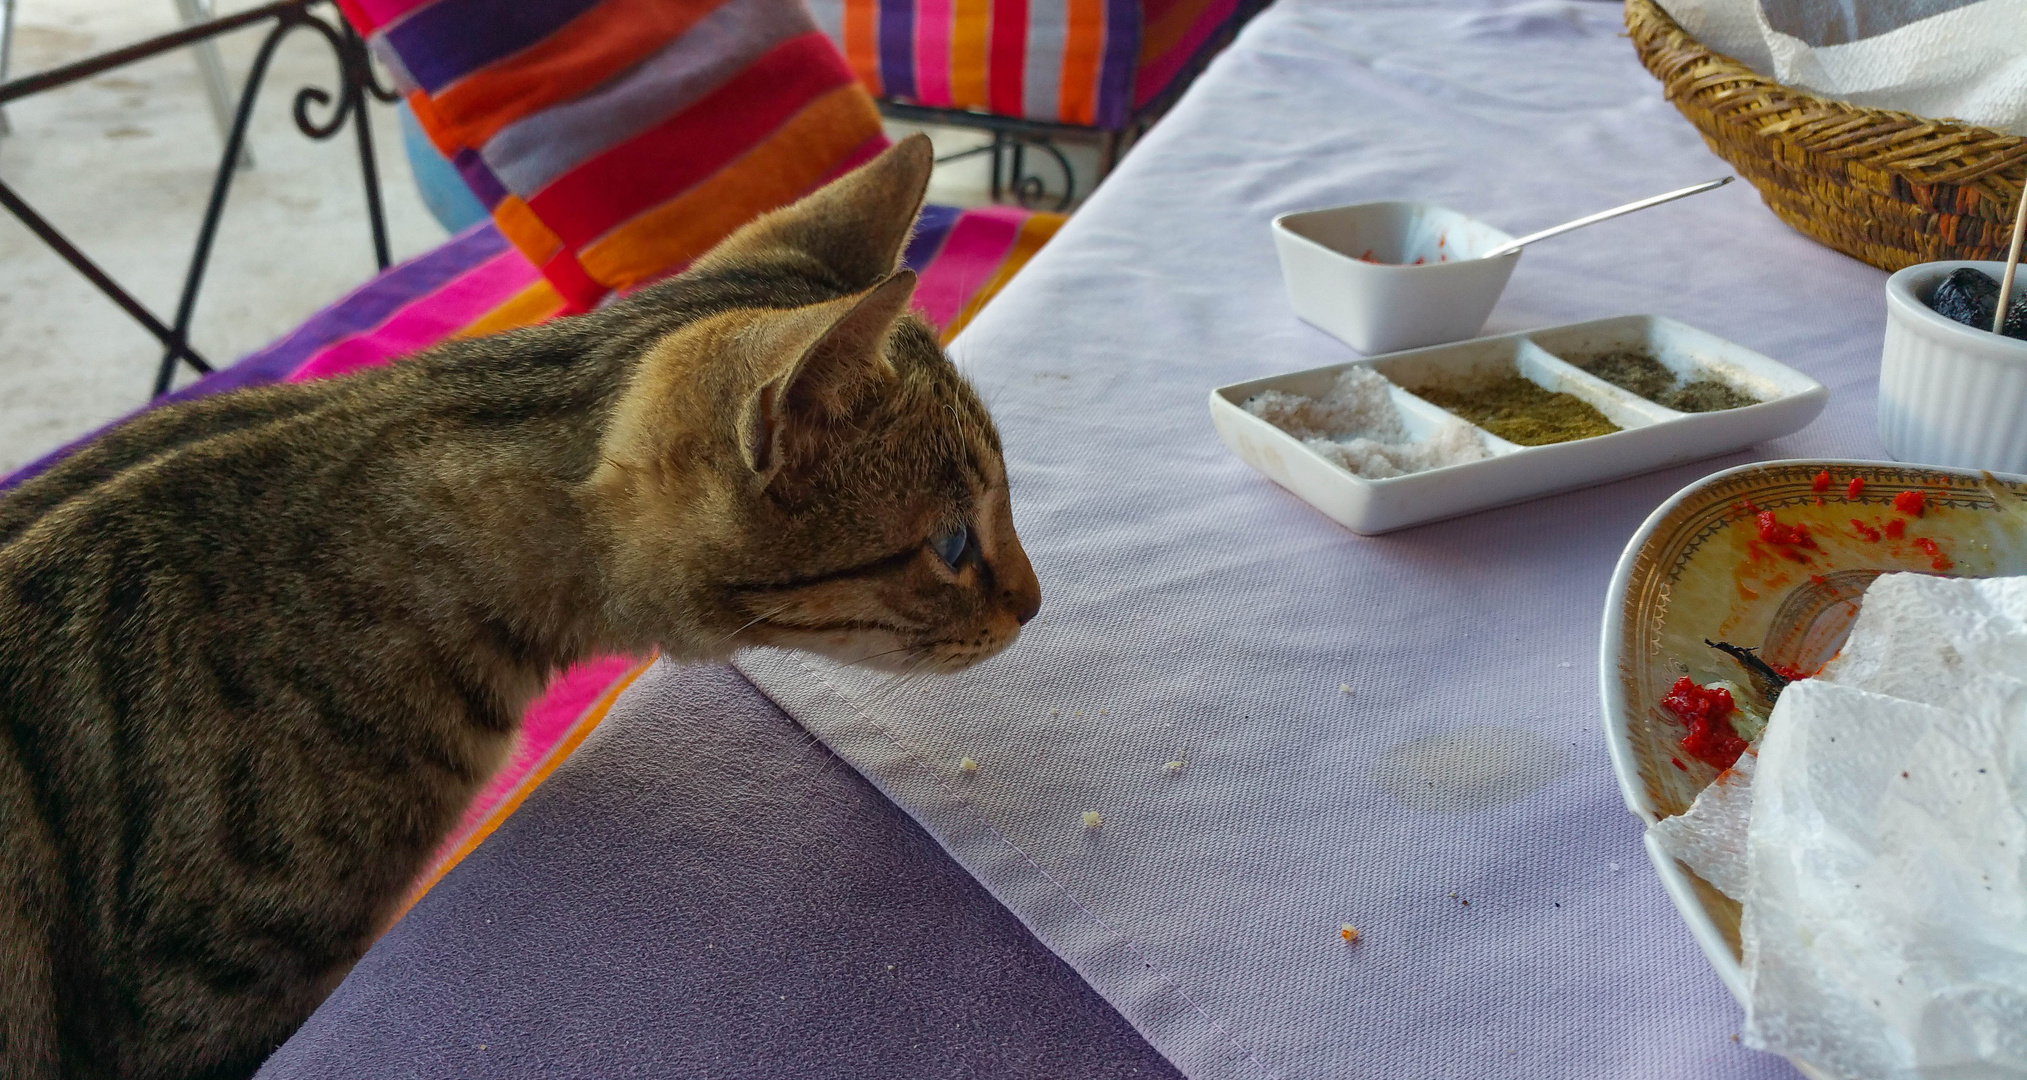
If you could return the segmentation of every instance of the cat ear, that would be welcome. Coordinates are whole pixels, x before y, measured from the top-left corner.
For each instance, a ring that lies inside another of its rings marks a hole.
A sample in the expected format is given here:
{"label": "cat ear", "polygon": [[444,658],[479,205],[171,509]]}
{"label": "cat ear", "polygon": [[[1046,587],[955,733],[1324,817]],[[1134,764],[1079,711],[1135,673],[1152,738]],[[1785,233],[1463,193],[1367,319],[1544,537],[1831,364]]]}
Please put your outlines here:
{"label": "cat ear", "polygon": [[737,421],[742,458],[766,485],[783,468],[815,461],[835,424],[850,419],[865,394],[896,375],[885,354],[888,336],[912,298],[917,275],[902,269],[865,293],[786,312],[766,334],[759,363],[779,366],[745,401]]}
{"label": "cat ear", "polygon": [[922,205],[935,160],[929,139],[918,133],[901,140],[870,161],[797,202],[753,220],[696,261],[696,268],[736,265],[785,254],[811,258],[839,277],[848,289],[868,289],[895,272]]}

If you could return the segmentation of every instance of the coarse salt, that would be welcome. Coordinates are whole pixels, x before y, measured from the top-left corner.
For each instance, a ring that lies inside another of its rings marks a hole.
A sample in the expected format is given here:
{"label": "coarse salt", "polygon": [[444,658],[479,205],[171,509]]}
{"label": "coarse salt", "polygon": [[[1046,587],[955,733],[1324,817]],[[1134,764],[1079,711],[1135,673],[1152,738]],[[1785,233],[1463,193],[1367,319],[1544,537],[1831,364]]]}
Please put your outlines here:
{"label": "coarse salt", "polygon": [[1460,419],[1448,418],[1425,439],[1413,439],[1391,397],[1391,383],[1367,365],[1345,368],[1327,394],[1318,399],[1268,389],[1244,402],[1245,409],[1301,440],[1308,448],[1361,478],[1382,479],[1483,459],[1490,456],[1478,432]]}

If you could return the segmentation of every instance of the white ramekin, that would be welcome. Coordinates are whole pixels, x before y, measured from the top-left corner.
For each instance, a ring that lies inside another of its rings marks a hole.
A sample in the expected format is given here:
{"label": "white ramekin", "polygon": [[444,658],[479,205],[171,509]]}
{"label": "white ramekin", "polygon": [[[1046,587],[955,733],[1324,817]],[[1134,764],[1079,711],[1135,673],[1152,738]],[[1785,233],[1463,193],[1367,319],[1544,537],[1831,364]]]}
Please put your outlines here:
{"label": "white ramekin", "polygon": [[[2005,265],[1995,262],[1948,261],[1917,264],[1894,273],[1886,283],[1887,316],[1878,399],[1879,429],[1888,454],[1902,462],[2027,474],[2027,342],[1972,328],[1943,317],[1926,304],[1936,286],[1955,268],[1974,267],[1999,280]],[[2017,282],[2015,303],[2022,302]]]}
{"label": "white ramekin", "polygon": [[1271,227],[1290,303],[1297,316],[1368,355],[1458,341],[1478,335],[1520,257],[1519,250],[1490,260],[1478,256],[1513,239],[1510,234],[1458,212],[1426,202],[1384,201],[1279,215]]}

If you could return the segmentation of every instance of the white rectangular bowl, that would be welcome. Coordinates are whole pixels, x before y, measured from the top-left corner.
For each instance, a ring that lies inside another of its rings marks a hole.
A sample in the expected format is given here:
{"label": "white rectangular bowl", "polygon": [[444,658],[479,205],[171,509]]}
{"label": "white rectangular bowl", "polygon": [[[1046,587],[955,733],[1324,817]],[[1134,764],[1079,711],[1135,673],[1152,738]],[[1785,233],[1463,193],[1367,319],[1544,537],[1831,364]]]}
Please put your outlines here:
{"label": "white rectangular bowl", "polygon": [[[1429,347],[1219,387],[1209,395],[1211,417],[1222,440],[1238,457],[1337,522],[1358,533],[1374,534],[1523,501],[1732,451],[1798,430],[1816,418],[1828,396],[1820,382],[1760,354],[1666,317],[1634,315]],[[1243,402],[1266,389],[1315,397],[1327,391],[1342,370],[1361,364],[1372,367],[1395,384],[1391,394],[1412,436],[1419,438],[1450,415],[1407,390],[1440,377],[1469,378],[1472,372],[1512,367],[1537,384],[1583,398],[1623,429],[1612,434],[1536,447],[1521,447],[1484,433],[1490,458],[1379,480],[1362,478],[1311,451],[1302,441],[1244,409]],[[1680,375],[1713,377],[1762,399],[1755,405],[1709,413],[1678,413],[1583,372],[1558,357],[1585,357],[1622,349],[1645,349]]]}

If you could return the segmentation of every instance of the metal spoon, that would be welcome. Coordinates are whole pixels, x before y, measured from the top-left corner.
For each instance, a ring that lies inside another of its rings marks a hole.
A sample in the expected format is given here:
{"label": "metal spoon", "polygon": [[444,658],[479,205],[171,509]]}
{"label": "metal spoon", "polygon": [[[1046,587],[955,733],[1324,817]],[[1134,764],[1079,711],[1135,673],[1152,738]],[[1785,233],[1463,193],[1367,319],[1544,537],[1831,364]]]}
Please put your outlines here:
{"label": "metal spoon", "polygon": [[1717,179],[1631,202],[1515,239],[1485,252],[1479,258],[1495,258],[1517,251],[1526,245],[1589,225],[1684,197],[1715,189],[1733,181],[1736,177],[1726,176]]}

